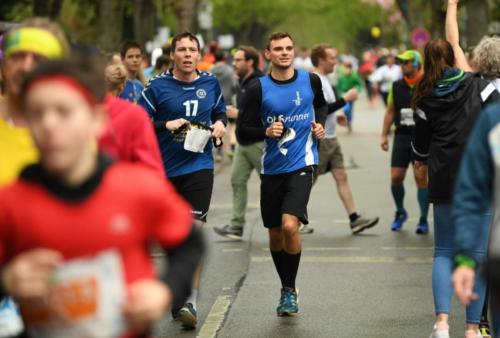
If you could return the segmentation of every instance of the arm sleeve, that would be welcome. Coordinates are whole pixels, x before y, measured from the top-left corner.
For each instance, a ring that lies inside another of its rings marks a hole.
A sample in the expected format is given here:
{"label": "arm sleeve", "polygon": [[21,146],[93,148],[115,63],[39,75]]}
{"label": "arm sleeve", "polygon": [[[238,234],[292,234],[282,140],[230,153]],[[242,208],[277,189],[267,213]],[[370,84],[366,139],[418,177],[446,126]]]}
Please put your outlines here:
{"label": "arm sleeve", "polygon": [[323,126],[325,125],[326,119],[328,112],[328,106],[325,99],[323,91],[322,86],[321,80],[317,74],[309,73],[310,77],[311,85],[314,95],[314,99],[313,104],[315,111],[315,116],[316,122],[321,124]]}
{"label": "arm sleeve", "polygon": [[215,92],[217,99],[216,103],[213,110],[212,109],[212,113],[211,117],[212,123],[214,123],[218,121],[222,121],[226,127],[227,123],[226,106],[220,87],[220,86],[217,81],[217,83],[215,87]]}
{"label": "arm sleeve", "polygon": [[430,141],[431,135],[430,128],[428,122],[427,117],[424,111],[417,107],[417,109],[414,115],[415,125],[412,142],[412,150],[416,161],[426,162],[429,156]]}
{"label": "arm sleeve", "polygon": [[328,115],[329,115],[344,107],[346,103],[346,101],[342,98],[341,98],[336,101],[332,103],[328,103]]}
{"label": "arm sleeve", "polygon": [[157,102],[155,93],[153,87],[151,86],[152,82],[151,80],[142,92],[140,97],[137,103],[144,108],[147,113],[151,119],[154,127],[154,131],[157,133],[159,132],[163,132],[167,131],[166,124],[167,121],[160,121],[155,119],[156,114]]}
{"label": "arm sleeve", "polygon": [[266,129],[261,120],[261,111],[262,91],[259,79],[254,79],[250,85],[241,99],[241,104],[237,121],[237,128],[238,136],[242,144],[251,144],[266,139]]}
{"label": "arm sleeve", "polygon": [[152,87],[150,86],[151,82],[150,83],[143,91],[142,90],[141,96],[138,101],[138,104],[144,108],[148,114],[150,118],[154,119],[154,118],[156,114],[156,97]]}
{"label": "arm sleeve", "polygon": [[484,228],[485,216],[492,206],[493,180],[494,173],[493,169],[492,156],[488,141],[489,134],[492,124],[489,116],[485,110],[480,116],[470,136],[463,156],[455,189],[452,215],[455,227],[455,234],[454,241],[457,254],[462,254],[477,261],[477,257],[474,257],[474,250],[477,246],[476,239],[485,235],[480,231]]}

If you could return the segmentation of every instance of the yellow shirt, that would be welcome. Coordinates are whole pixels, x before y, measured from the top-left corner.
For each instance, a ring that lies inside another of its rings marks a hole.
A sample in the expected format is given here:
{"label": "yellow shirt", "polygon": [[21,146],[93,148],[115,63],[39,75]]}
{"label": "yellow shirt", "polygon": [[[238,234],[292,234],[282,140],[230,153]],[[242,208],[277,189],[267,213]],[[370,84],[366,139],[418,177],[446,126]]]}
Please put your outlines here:
{"label": "yellow shirt", "polygon": [[38,160],[38,152],[35,146],[28,128],[17,127],[11,125],[0,117],[0,187],[12,182],[16,180],[21,171],[26,165],[34,163]]}

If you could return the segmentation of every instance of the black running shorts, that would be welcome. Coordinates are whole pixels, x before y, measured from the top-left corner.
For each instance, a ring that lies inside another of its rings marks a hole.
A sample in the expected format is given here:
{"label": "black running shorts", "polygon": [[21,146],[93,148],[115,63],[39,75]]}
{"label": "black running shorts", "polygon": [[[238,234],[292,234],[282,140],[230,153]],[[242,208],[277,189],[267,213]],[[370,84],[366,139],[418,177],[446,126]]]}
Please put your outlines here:
{"label": "black running shorts", "polygon": [[290,173],[275,175],[261,175],[261,212],[264,225],[267,228],[281,227],[282,222],[282,214],[288,214],[296,216],[303,224],[308,224],[307,207],[314,178],[316,168],[313,166],[309,166]]}
{"label": "black running shorts", "polygon": [[412,136],[411,134],[396,133],[394,138],[392,150],[391,163],[391,167],[395,167],[408,168],[409,164],[414,162],[413,154],[411,146]]}
{"label": "black running shorts", "polygon": [[206,222],[211,199],[214,177],[213,170],[209,169],[210,170],[201,170],[188,174],[169,178],[170,182],[173,184],[177,191],[191,206],[194,218],[203,222]]}

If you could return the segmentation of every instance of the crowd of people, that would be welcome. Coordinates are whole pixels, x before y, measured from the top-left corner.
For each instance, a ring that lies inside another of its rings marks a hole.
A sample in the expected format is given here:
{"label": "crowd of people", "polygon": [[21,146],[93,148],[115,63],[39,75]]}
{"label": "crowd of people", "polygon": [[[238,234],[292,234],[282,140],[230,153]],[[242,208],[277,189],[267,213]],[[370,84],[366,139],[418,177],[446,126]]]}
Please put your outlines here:
{"label": "crowd of people", "polygon": [[[500,37],[484,37],[468,59],[459,45],[457,0],[449,0],[446,21],[446,39],[432,39],[421,51],[368,50],[360,60],[325,43],[298,49],[291,34],[279,31],[269,36],[264,52],[244,44],[227,53],[211,42],[205,55],[197,37],[188,31],[176,35],[149,66],[142,45],[127,40],[119,53],[106,54],[94,47],[71,46],[57,24],[42,18],[27,19],[3,34],[1,47],[0,160],[0,337],[152,337],[154,324],[168,312],[186,329],[195,329],[198,323],[197,303],[206,244],[201,229],[208,219],[214,182],[214,162],[229,153],[231,159],[232,215],[227,225],[212,227],[218,235],[243,241],[249,178],[254,170],[259,176],[261,222],[268,232],[270,253],[281,285],[277,316],[293,316],[299,313],[296,281],[302,254],[302,235],[314,233],[309,223],[307,204],[318,176],[331,172],[353,236],[379,224],[379,216],[359,214],[349,183],[337,127],[345,127],[350,135],[355,129],[354,104],[363,89],[373,109],[379,94],[386,108],[379,146],[388,152],[391,133],[390,189],[395,205],[395,218],[388,228],[399,232],[408,219],[403,181],[411,163],[414,172],[420,216],[414,232],[421,236],[429,233],[428,211],[432,203],[435,246],[432,279],[436,319],[429,338],[448,338],[452,290],[467,307],[465,338],[492,337],[488,317],[492,318],[493,328],[500,330],[500,286],[497,199],[500,139]],[[151,258],[151,250],[160,250],[168,260],[164,273],[156,273]]]}

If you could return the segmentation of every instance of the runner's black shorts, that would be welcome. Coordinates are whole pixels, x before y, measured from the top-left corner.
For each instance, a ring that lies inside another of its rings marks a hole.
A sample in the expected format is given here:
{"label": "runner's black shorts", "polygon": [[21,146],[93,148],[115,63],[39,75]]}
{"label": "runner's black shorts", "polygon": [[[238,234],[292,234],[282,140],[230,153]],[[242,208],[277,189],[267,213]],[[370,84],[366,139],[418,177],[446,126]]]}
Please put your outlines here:
{"label": "runner's black shorts", "polygon": [[269,228],[281,227],[282,222],[282,214],[288,214],[296,216],[303,224],[308,224],[307,207],[316,169],[316,166],[309,166],[290,173],[274,175],[261,175],[261,211],[264,227]]}
{"label": "runner's black shorts", "polygon": [[393,142],[392,152],[391,159],[391,167],[408,168],[409,164],[414,162],[413,153],[411,145],[412,139],[412,134],[402,133],[396,133]]}
{"label": "runner's black shorts", "polygon": [[194,218],[203,222],[207,221],[207,215],[210,205],[213,186],[214,176],[213,170],[210,169],[206,170],[202,170],[184,175],[169,178],[170,181],[174,186],[176,190],[191,206]]}

